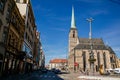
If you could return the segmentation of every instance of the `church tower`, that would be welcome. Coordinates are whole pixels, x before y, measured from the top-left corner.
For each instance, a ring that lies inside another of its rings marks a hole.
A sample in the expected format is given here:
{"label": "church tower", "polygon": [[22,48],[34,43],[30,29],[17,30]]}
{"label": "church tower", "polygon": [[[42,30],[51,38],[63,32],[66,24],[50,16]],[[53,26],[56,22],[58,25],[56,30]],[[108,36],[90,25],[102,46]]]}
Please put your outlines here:
{"label": "church tower", "polygon": [[72,13],[71,22],[71,26],[69,34],[69,53],[73,48],[74,50],[74,48],[79,42],[78,37],[78,33],[76,27],[75,20],[74,11],[74,7],[72,5]]}

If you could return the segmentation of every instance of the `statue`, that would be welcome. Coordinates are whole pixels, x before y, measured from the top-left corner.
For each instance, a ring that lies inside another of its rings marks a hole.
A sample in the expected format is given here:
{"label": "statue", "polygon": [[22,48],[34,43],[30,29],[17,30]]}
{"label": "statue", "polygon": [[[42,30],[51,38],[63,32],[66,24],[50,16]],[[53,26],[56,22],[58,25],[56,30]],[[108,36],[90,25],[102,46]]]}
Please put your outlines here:
{"label": "statue", "polygon": [[100,65],[99,72],[102,76],[104,74],[103,65]]}

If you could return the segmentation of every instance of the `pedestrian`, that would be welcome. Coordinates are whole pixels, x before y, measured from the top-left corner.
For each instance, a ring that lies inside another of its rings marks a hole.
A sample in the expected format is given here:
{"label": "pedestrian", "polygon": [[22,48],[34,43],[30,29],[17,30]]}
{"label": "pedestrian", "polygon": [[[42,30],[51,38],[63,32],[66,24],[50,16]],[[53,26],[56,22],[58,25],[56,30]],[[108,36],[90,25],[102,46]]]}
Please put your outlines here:
{"label": "pedestrian", "polygon": [[89,75],[89,70],[87,68],[86,74]]}

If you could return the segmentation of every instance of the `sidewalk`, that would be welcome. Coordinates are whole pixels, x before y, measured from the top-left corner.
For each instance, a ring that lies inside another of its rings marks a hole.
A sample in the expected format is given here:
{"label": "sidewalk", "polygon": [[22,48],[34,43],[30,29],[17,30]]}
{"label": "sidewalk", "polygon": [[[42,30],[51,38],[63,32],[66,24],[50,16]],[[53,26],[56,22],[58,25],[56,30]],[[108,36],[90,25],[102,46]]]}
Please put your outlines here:
{"label": "sidewalk", "polygon": [[101,75],[98,73],[93,73],[95,74],[91,73],[89,75],[81,74],[80,74],[78,78],[81,80],[81,79],[94,80],[120,80],[120,78],[118,77],[113,76],[109,75]]}
{"label": "sidewalk", "polygon": [[115,75],[117,74],[111,75],[106,75],[108,74],[104,75],[100,75],[99,72],[95,72],[93,75],[93,73],[89,73],[89,75],[85,74],[87,73],[81,72],[71,72],[68,74],[60,74],[59,76],[65,80],[120,80],[120,75]]}
{"label": "sidewalk", "polygon": [[120,80],[120,78],[114,78],[116,77],[112,78],[114,77],[104,76],[80,76],[77,78],[84,79],[88,79],[92,80],[90,79],[97,80]]}

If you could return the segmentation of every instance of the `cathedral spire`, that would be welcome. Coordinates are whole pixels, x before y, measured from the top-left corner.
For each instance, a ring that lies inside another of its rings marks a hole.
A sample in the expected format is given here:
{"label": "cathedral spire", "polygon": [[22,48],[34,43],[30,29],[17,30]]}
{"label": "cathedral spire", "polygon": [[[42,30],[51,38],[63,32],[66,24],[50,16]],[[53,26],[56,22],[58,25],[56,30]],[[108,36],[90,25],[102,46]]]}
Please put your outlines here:
{"label": "cathedral spire", "polygon": [[74,7],[72,5],[72,12],[71,23],[71,28],[76,28],[75,21],[74,11]]}

